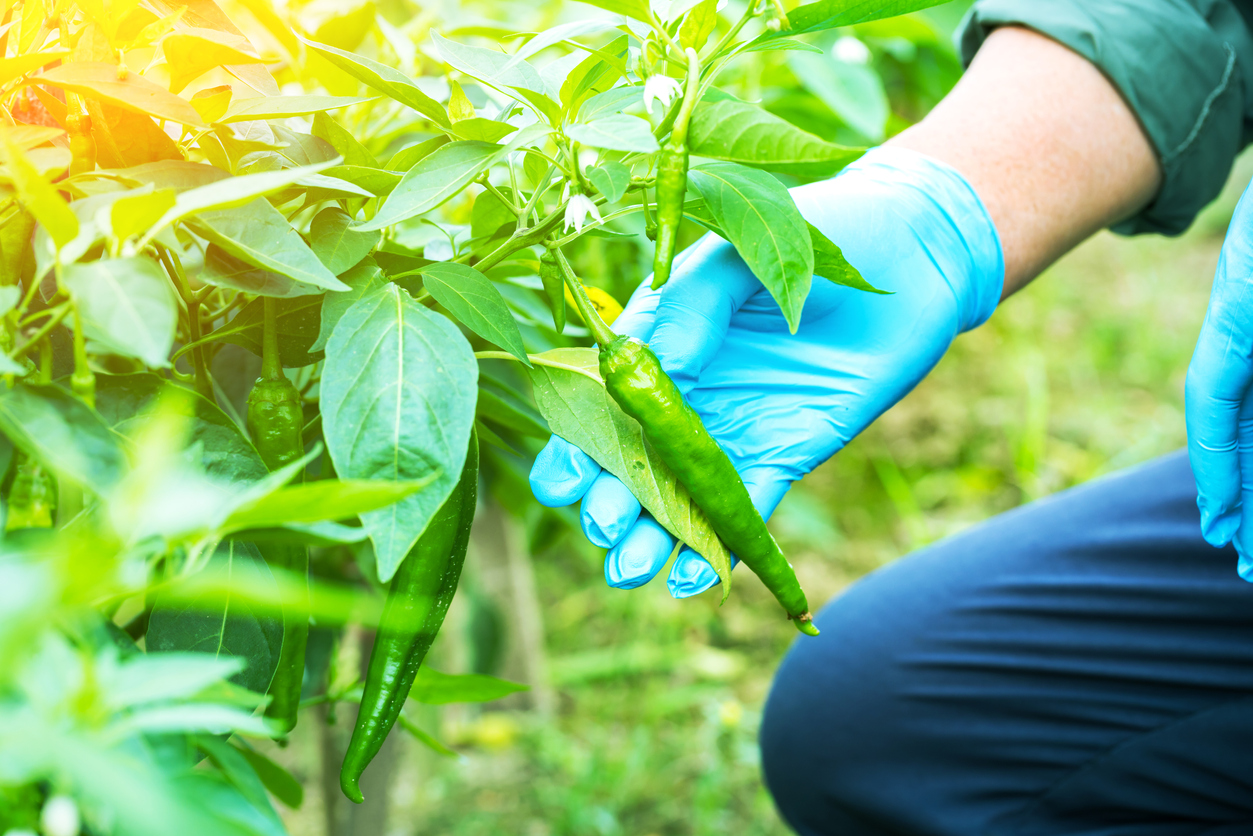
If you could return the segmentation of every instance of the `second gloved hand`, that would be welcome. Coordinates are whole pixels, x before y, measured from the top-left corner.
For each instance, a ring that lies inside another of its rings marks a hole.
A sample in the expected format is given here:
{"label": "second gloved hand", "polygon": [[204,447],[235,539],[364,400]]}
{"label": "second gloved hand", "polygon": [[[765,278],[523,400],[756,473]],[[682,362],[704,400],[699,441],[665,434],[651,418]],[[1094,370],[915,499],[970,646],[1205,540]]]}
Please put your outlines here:
{"label": "second gloved hand", "polygon": [[[768,519],[792,483],[826,460],[917,384],[942,356],[956,335],[985,321],[1001,295],[1004,271],[1000,242],[989,216],[970,185],[952,168],[912,151],[884,146],[871,152],[831,180],[792,190],[803,216],[834,241],[868,281],[894,295],[879,295],[838,286],[816,276],[796,334],[791,334],[778,306],[727,241],[710,235],[679,256],[670,282],[656,292],[641,284],[613,329],[646,341],[738,469],[759,511]],[[658,574],[675,542],[645,511],[624,485],[577,448],[555,435],[536,460],[529,480],[539,502],[554,507],[582,500],[581,523],[592,543],[609,550],[604,570],[609,585],[633,589]],[[677,597],[693,596],[718,582],[712,568],[694,552],[684,548],[670,573],[669,589]]]}

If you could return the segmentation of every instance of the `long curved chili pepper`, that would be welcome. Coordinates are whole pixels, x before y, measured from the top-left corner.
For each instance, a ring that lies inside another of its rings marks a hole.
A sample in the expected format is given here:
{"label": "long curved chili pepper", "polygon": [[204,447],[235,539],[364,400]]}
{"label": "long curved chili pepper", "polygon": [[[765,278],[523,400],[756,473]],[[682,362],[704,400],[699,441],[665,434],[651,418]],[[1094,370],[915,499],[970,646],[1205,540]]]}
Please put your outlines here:
{"label": "long curved chili pepper", "polygon": [[340,773],[341,788],[347,797],[357,803],[364,801],[359,784],[361,776],[382,745],[400,715],[420,667],[443,622],[460,579],[476,505],[478,469],[478,438],[473,433],[459,483],[437,512],[392,579],[372,651],[357,719]]}

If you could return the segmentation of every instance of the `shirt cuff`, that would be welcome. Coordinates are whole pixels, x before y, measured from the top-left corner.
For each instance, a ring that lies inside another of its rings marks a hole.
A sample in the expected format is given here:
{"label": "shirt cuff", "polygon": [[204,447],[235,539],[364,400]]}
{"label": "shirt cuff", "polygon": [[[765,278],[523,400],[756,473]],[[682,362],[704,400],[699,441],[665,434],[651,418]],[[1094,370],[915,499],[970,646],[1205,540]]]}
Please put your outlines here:
{"label": "shirt cuff", "polygon": [[1022,25],[1050,37],[1091,61],[1110,79],[1133,110],[1156,152],[1163,171],[1162,186],[1152,202],[1137,215],[1113,227],[1115,231],[1127,234],[1153,232],[1171,235],[1183,232],[1202,208],[1220,193],[1243,142],[1244,102],[1247,70],[1253,70],[1253,39],[1238,12],[1227,0],[1207,3],[1204,15],[1189,0],[978,0],[957,34],[962,57],[967,66],[991,30],[1002,25]]}

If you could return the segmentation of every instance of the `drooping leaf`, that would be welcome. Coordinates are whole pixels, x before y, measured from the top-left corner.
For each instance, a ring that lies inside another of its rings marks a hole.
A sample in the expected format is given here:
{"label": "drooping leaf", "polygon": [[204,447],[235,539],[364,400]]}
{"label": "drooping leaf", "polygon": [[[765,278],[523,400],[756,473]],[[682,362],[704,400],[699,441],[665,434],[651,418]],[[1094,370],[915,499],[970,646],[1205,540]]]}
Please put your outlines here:
{"label": "drooping leaf", "polygon": [[422,268],[423,285],[430,294],[459,321],[476,334],[508,351],[529,366],[520,331],[514,318],[501,294],[486,276],[469,266],[451,262],[437,262]]}
{"label": "drooping leaf", "polygon": [[[263,693],[267,690],[277,664],[282,640],[282,621],[270,614],[263,614],[242,596],[222,602],[205,601],[194,604],[156,599],[149,622],[146,641],[149,652],[189,651],[243,659],[246,667],[232,678],[233,682],[257,693]],[[274,587],[274,579],[255,545],[243,542],[227,541],[220,546],[209,562],[210,568],[229,575],[232,581],[265,587]]]}
{"label": "drooping leaf", "polygon": [[513,693],[528,690],[529,686],[481,674],[450,675],[432,669],[424,664],[418,670],[409,698],[419,703],[438,704],[485,702],[496,700]]}
{"label": "drooping leaf", "polygon": [[843,146],[827,142],[756,106],[732,99],[699,102],[693,112],[688,135],[689,150],[694,155],[817,179],[831,176],[864,153],[864,149]]}
{"label": "drooping leaf", "polygon": [[122,168],[148,162],[167,159],[182,160],[183,156],[177,144],[171,137],[158,127],[150,116],[93,99],[85,101],[91,120],[91,135],[96,144],[97,163],[102,168]]}
{"label": "drooping leaf", "polygon": [[350,287],[348,291],[328,295],[323,302],[319,330],[316,339],[309,348],[309,352],[320,352],[324,350],[334,328],[343,314],[363,296],[375,290],[387,282],[386,277],[371,258],[367,258],[339,277]]}
{"label": "drooping leaf", "polygon": [[[296,298],[279,300],[276,324],[279,337],[280,362],[286,368],[296,368],[310,365],[322,359],[322,353],[311,348],[318,335],[322,296],[304,296]],[[256,299],[247,304],[230,323],[211,336],[240,346],[261,357],[262,352],[263,322],[263,299]]]}
{"label": "drooping leaf", "polygon": [[328,207],[320,212],[311,223],[309,239],[314,253],[331,272],[337,276],[347,271],[367,256],[378,242],[380,235],[376,232],[363,232],[352,228],[354,221],[348,214],[338,207]]}
{"label": "drooping leaf", "polygon": [[187,446],[200,448],[200,464],[207,474],[227,482],[252,483],[265,477],[269,473],[256,450],[237,425],[217,406],[189,389],[178,387],[155,374],[141,372],[121,375],[97,373],[96,406],[101,416],[116,432],[130,436],[142,430],[159,403],[166,409],[173,408],[187,419]]}
{"label": "drooping leaf", "polygon": [[127,109],[198,128],[206,128],[199,114],[188,101],[133,72],[127,71],[119,79],[119,67],[113,64],[93,62],[74,62],[49,69],[32,80],[58,87],[66,91],[97,98]]}
{"label": "drooping leaf", "polygon": [[731,575],[729,553],[714,533],[704,515],[645,439],[639,424],[623,412],[605,389],[599,375],[597,350],[590,348],[553,349],[532,357],[533,367],[529,370],[537,405],[554,433],[584,450],[604,468],[621,480],[659,524],[706,559],[722,580],[725,594],[729,591]]}
{"label": "drooping leaf", "polygon": [[431,38],[444,61],[456,69],[490,86],[503,90],[527,90],[543,95],[545,88],[539,73],[527,62],[493,50],[459,43],[443,37],[437,32],[431,31]]}
{"label": "drooping leaf", "polygon": [[599,117],[619,113],[634,105],[642,102],[643,85],[633,86],[628,85],[613,88],[588,98],[581,106],[578,111],[579,120],[593,120]]}
{"label": "drooping leaf", "polygon": [[787,190],[779,181],[769,174],[732,163],[716,162],[694,167],[689,173],[689,184],[705,201],[706,206],[723,233],[779,305],[792,331],[798,328],[802,308],[812,282],[814,255],[807,225]]}
{"label": "drooping leaf", "polygon": [[50,235],[59,250],[74,239],[79,233],[78,219],[65,201],[30,162],[25,153],[11,138],[8,130],[0,125],[0,140],[9,174],[23,207],[33,215]]}
{"label": "drooping leaf", "polygon": [[377,230],[434,209],[462,191],[465,187],[499,158],[501,146],[491,143],[467,141],[459,141],[442,145],[408,170],[371,221],[357,228],[361,230]]}
{"label": "drooping leaf", "polygon": [[344,160],[344,165],[372,168],[379,168],[378,161],[351,133],[325,112],[319,112],[314,117],[312,128],[312,135],[327,141]]}
{"label": "drooping leaf", "polygon": [[120,198],[114,202],[109,212],[109,225],[112,236],[121,241],[146,233],[170,209],[174,206],[176,195],[173,189],[149,190],[149,191]]}
{"label": "drooping leaf", "polygon": [[814,275],[835,283],[859,290],[878,294],[891,295],[892,291],[884,291],[867,282],[856,268],[849,263],[838,246],[817,228],[810,224],[808,226],[814,249]]}
{"label": "drooping leaf", "polygon": [[7,86],[12,82],[23,76],[48,64],[66,57],[70,54],[70,50],[59,50],[55,49],[18,55],[0,60],[0,85]]}
{"label": "drooping leaf", "polygon": [[701,51],[717,23],[717,12],[718,0],[702,0],[690,10],[679,31],[679,43],[684,49],[691,48]]}
{"label": "drooping leaf", "polygon": [[374,544],[380,581],[390,579],[433,515],[455,486],[463,463],[474,418],[477,366],[468,342],[451,322],[416,302],[394,284],[387,284],[357,301],[339,321],[330,337],[321,385],[323,432],[338,474],[343,478],[394,481],[419,480],[436,471],[440,474],[431,486],[386,509],[361,516]]}
{"label": "drooping leaf", "polygon": [[603,149],[641,153],[652,153],[658,151],[660,147],[648,123],[640,118],[623,114],[604,116],[589,122],[570,125],[566,129],[566,133],[569,138],[589,146]]}
{"label": "drooping leaf", "polygon": [[631,169],[619,162],[610,161],[591,169],[588,173],[588,177],[594,187],[613,204],[621,200],[630,184],[631,178]]}
{"label": "drooping leaf", "polygon": [[285,275],[261,268],[235,257],[215,243],[210,243],[206,249],[204,260],[204,268],[199,275],[200,281],[214,286],[230,288],[257,295],[281,298],[315,295],[326,293],[325,288],[297,281]]}
{"label": "drooping leaf", "polygon": [[62,279],[77,304],[86,336],[108,348],[110,352],[126,357],[135,357],[150,367],[165,367],[174,338],[178,319],[177,299],[169,280],[160,266],[146,255],[131,258],[105,259],[68,265],[64,270]]}
{"label": "drooping leaf", "polygon": [[109,429],[101,416],[60,386],[19,383],[9,390],[0,390],[0,430],[21,449],[57,474],[101,494],[121,478],[126,463],[119,436]]}
{"label": "drooping leaf", "polygon": [[361,56],[308,40],[301,39],[304,44],[338,68],[374,89],[411,108],[442,127],[449,128],[450,120],[443,106],[427,95],[410,79],[399,71]]}
{"label": "drooping leaf", "polygon": [[299,809],[303,802],[303,788],[299,781],[280,765],[249,746],[236,743],[234,745],[252,767],[264,787],[276,798],[291,809]]}
{"label": "drooping leaf", "polygon": [[348,289],[322,263],[280,212],[263,198],[258,198],[238,208],[206,211],[190,218],[187,223],[195,232],[237,258],[261,268],[275,272],[305,284],[335,291]]}
{"label": "drooping leaf", "polygon": [[791,28],[777,32],[765,31],[759,40],[769,40],[866,22],[913,12],[941,4],[947,0],[821,0],[798,7],[787,13]]}
{"label": "drooping leaf", "polygon": [[227,124],[236,122],[287,118],[306,115],[333,110],[373,100],[371,98],[304,95],[303,96],[263,97],[233,100],[220,121]]}
{"label": "drooping leaf", "polygon": [[182,91],[190,82],[211,69],[221,66],[235,64],[262,63],[261,59],[246,42],[240,43],[241,39],[210,29],[191,28],[175,32],[162,39],[162,50],[170,69],[170,89],[174,94]]}

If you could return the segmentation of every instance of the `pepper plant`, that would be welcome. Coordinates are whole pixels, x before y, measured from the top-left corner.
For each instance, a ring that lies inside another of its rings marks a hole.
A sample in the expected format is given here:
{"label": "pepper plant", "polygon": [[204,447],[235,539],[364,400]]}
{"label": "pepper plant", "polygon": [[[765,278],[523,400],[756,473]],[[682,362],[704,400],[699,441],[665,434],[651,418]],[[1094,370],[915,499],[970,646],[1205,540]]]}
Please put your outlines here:
{"label": "pepper plant", "polygon": [[[597,252],[646,252],[625,272],[664,284],[680,240],[699,227],[729,239],[796,329],[814,277],[874,293],[834,244],[801,218],[786,185],[833,176],[863,149],[833,142],[735,94],[737,64],[793,69],[830,59],[805,38],[846,27],[900,47],[878,22],[939,0],[824,0],[788,9],[778,0],[593,0],[538,33],[421,18],[398,27],[365,3],[337,10],[245,0],[221,8],[212,0],[16,0],[0,17],[0,447],[5,529],[0,564],[0,830],[73,814],[90,833],[282,833],[267,794],[298,805],[300,786],[247,740],[286,737],[310,702],[361,702],[362,711],[344,769],[344,792],[360,801],[357,780],[395,722],[437,747],[402,711],[407,700],[491,700],[517,687],[485,676],[446,676],[421,665],[457,586],[480,485],[517,497],[525,457],[552,431],[581,446],[629,486],[660,524],[708,559],[730,591],[729,535],[704,515],[717,496],[682,475],[694,469],[639,391],[625,413],[606,386],[589,335],[608,346],[619,302],[594,276]],[[375,656],[363,683],[305,655],[310,622],[378,626]],[[888,117],[854,101],[846,133],[873,142]],[[788,612],[800,618],[804,598],[787,568]]]}

